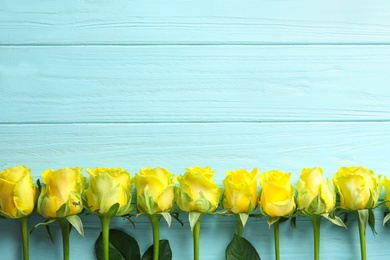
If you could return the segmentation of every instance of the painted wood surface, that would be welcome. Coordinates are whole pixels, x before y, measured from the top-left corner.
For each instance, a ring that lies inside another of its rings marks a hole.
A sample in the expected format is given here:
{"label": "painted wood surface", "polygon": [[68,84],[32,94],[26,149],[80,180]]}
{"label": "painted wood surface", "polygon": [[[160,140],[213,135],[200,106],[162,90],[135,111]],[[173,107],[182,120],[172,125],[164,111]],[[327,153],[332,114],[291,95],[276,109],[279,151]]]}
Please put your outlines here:
{"label": "painted wood surface", "polygon": [[332,177],[339,167],[345,165],[365,165],[382,174],[386,174],[390,166],[387,159],[390,140],[384,137],[390,132],[390,123],[329,123],[324,123],[213,123],[172,124],[165,123],[129,124],[3,124],[0,129],[1,142],[0,153],[3,157],[1,166],[5,168],[24,163],[32,169],[34,176],[38,178],[46,168],[59,168],[68,166],[85,168],[119,166],[127,169],[133,174],[143,167],[152,166],[166,167],[176,174],[184,173],[186,168],[194,165],[211,166],[216,172],[215,180],[221,185],[227,169],[249,168],[258,167],[260,172],[276,168],[294,173],[291,180],[296,183],[302,168],[307,167],[322,166],[327,177]]}
{"label": "painted wood surface", "polygon": [[[45,169],[78,166],[85,168],[100,166],[127,168],[133,176],[141,167],[162,166],[177,174],[183,173],[186,167],[210,165],[216,172],[215,179],[221,186],[226,170],[258,167],[260,172],[275,169],[291,172],[293,184],[304,167],[323,166],[326,177],[331,177],[339,166],[364,165],[389,178],[390,90],[390,1],[381,0],[371,3],[359,1],[231,1],[101,1],[57,2],[41,0],[35,2],[2,0],[0,4],[0,170],[20,164],[28,165],[37,180]],[[340,259],[355,260],[359,258],[359,242],[356,221],[351,217],[348,231],[322,221],[321,259]],[[211,215],[203,218],[201,234],[201,259],[224,259],[224,251],[236,229],[235,218]],[[287,223],[281,226],[281,259],[312,259],[311,222],[303,217],[298,219],[298,229],[292,230]],[[192,259],[192,239],[186,214],[182,214],[183,227],[175,221],[169,230],[163,223],[160,237],[170,239],[174,259]],[[94,259],[93,245],[100,231],[99,220],[94,216],[82,216],[87,237],[82,238],[73,231],[71,235],[71,259]],[[254,244],[263,259],[273,259],[273,236],[264,219],[250,219],[243,235]],[[52,244],[40,228],[31,234],[31,259],[61,259],[61,246],[58,226],[52,229],[56,242]],[[390,231],[381,225],[385,208],[376,209],[377,235],[367,232],[367,247],[369,259],[386,260],[389,254]],[[17,222],[0,219],[0,260],[21,259]],[[116,219],[111,227],[122,229],[137,237],[143,253],[152,241],[151,226],[145,218],[138,217],[135,229],[127,220]],[[35,214],[30,222],[32,226],[43,219]]]}
{"label": "painted wood surface", "polygon": [[157,2],[129,1],[101,1],[55,2],[42,0],[33,5],[27,0],[22,0],[16,3],[12,0],[3,0],[0,9],[0,43],[7,45],[31,44],[82,45],[96,44],[100,45],[135,44],[190,44],[215,44],[219,45],[242,44],[341,44],[350,43],[355,44],[390,43],[390,22],[388,18],[390,3],[385,0],[376,1],[375,5],[367,2],[347,0],[342,1],[332,0],[326,2],[305,0],[289,1],[179,1],[162,0]]}
{"label": "painted wood surface", "polygon": [[381,121],[390,119],[390,92],[387,85],[390,80],[390,46],[384,46],[152,46],[34,47],[4,47],[0,49],[2,94],[0,98],[0,109],[6,112],[0,115],[2,123],[37,123],[138,122],[235,122],[312,121]]}

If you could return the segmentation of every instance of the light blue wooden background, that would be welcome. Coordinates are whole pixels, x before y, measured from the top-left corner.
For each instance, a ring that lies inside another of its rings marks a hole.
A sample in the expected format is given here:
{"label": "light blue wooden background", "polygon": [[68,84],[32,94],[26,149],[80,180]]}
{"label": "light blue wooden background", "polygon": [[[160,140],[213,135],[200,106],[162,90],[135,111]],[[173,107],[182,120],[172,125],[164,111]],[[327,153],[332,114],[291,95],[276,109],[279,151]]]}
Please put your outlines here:
{"label": "light blue wooden background", "polygon": [[[36,180],[45,169],[78,166],[85,168],[99,166],[127,168],[133,176],[141,167],[162,166],[177,174],[183,173],[185,168],[196,165],[213,167],[216,171],[215,180],[221,185],[227,169],[258,167],[260,172],[275,169],[291,172],[293,184],[297,181],[302,167],[322,166],[327,177],[332,177],[339,166],[364,165],[389,177],[390,131],[390,1],[379,0],[374,3],[365,1],[208,1],[54,1],[0,0],[0,169],[24,164],[30,168]],[[347,230],[322,222],[321,259],[359,259],[359,242],[356,222],[352,219]],[[201,238],[201,259],[223,259],[225,249],[236,230],[235,218],[230,217],[208,216],[202,221]],[[296,231],[285,224],[281,228],[281,259],[313,259],[311,222],[299,217]],[[173,251],[173,259],[192,259],[192,239],[186,215],[182,214],[184,228],[174,221],[170,230],[162,223],[161,238],[169,238]],[[94,259],[93,244],[100,231],[98,219],[93,216],[83,216],[86,238],[71,232],[71,259]],[[265,260],[274,258],[272,230],[268,228],[265,219],[250,220],[244,233]],[[56,243],[52,245],[42,228],[31,234],[31,259],[61,259],[61,245],[58,227],[52,227]],[[0,220],[0,260],[21,259],[21,254],[17,221]],[[367,232],[367,247],[369,259],[389,259],[390,230],[381,226],[384,208],[376,210],[378,236]],[[152,235],[148,220],[141,217],[136,220],[136,228],[120,218],[113,222],[112,227],[124,230],[138,239],[143,253],[151,243]],[[35,214],[30,221],[32,226],[43,219]]]}

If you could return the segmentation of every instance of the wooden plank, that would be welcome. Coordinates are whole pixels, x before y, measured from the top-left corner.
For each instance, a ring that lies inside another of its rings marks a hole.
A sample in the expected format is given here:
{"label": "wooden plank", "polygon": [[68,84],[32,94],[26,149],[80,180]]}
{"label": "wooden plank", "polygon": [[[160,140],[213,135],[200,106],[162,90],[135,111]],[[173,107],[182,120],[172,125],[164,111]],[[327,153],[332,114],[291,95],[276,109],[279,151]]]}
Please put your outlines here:
{"label": "wooden plank", "polygon": [[[24,164],[31,168],[35,179],[39,178],[44,169],[78,165],[85,168],[97,166],[122,167],[128,169],[132,175],[141,167],[161,165],[178,174],[183,173],[185,167],[196,165],[211,165],[216,170],[215,181],[221,185],[226,169],[258,167],[261,172],[275,168],[292,172],[292,183],[296,183],[301,168],[320,165],[324,168],[326,177],[331,177],[338,167],[345,165],[365,165],[380,173],[387,174],[390,165],[388,158],[390,142],[387,137],[390,131],[390,123],[344,123],[232,124],[62,124],[50,125],[42,124],[20,125],[3,124],[0,128],[0,155],[1,169],[15,165]],[[359,259],[359,240],[356,220],[352,217],[348,223],[348,231],[333,225],[324,220],[322,224],[321,243],[322,259]],[[224,251],[237,227],[234,217],[204,216],[201,228],[201,258],[207,260],[224,259]],[[298,230],[292,230],[287,223],[281,226],[281,256],[286,259],[293,255],[303,259],[312,257],[312,230],[309,218],[298,218]],[[175,221],[169,230],[162,221],[161,238],[170,240],[175,259],[190,259],[192,255],[192,239],[186,214],[181,214],[181,218],[184,222],[184,228]],[[93,244],[100,232],[100,224],[97,217],[82,215],[87,237],[83,238],[75,232],[71,233],[71,258],[94,259]],[[266,222],[266,218],[250,220],[244,232],[244,236],[253,243],[263,259],[273,259],[273,235]],[[60,233],[57,225],[53,225],[54,246],[45,235],[44,227],[33,232],[30,241],[31,259],[53,259],[61,255]],[[386,246],[389,242],[388,230],[381,225],[384,207],[375,210],[378,235],[367,232],[367,251],[370,258],[385,260],[388,255]],[[128,221],[118,218],[114,220],[111,227],[126,231],[138,239],[142,253],[151,244],[152,238],[150,225],[145,217],[134,218],[136,225],[135,229]],[[3,254],[12,259],[20,258],[17,221],[1,220],[0,225],[2,232],[0,239]],[[30,222],[31,227],[44,219],[35,215]]]}
{"label": "wooden plank", "polygon": [[50,2],[42,0],[32,2],[25,0],[19,1],[3,0],[0,6],[0,44],[57,44],[61,45],[108,44],[283,44],[358,43],[369,44],[390,42],[390,23],[388,16],[390,9],[390,1],[382,0],[376,1],[375,5],[369,2],[347,0],[342,2],[335,0],[322,2],[308,0],[288,1],[209,1],[205,0],[193,2],[171,1],[162,0],[155,3],[147,3],[135,1],[96,1],[93,5],[88,2]]}
{"label": "wooden plank", "polygon": [[331,121],[368,120],[375,121],[390,120],[390,90],[387,85],[390,80],[390,46],[132,46],[96,47],[6,47],[0,48],[0,123],[115,122],[255,122],[296,121]]}
{"label": "wooden plank", "polygon": [[197,165],[203,166],[210,165],[216,172],[215,179],[221,186],[227,169],[233,169],[258,167],[260,172],[276,169],[292,172],[292,181],[297,182],[302,168],[318,166],[324,167],[325,176],[332,177],[339,167],[351,165],[364,165],[371,168],[378,173],[387,174],[390,164],[387,157],[390,152],[390,139],[385,137],[390,134],[390,123],[278,123],[258,124],[254,123],[178,124],[106,124],[33,124],[29,125],[17,124],[13,125],[3,124],[0,128],[0,169],[22,164],[32,169],[33,174],[37,179],[45,169],[78,166],[84,168],[103,167],[121,167],[127,169],[134,175],[140,168],[160,166],[165,167],[176,174],[184,174],[185,168]]}

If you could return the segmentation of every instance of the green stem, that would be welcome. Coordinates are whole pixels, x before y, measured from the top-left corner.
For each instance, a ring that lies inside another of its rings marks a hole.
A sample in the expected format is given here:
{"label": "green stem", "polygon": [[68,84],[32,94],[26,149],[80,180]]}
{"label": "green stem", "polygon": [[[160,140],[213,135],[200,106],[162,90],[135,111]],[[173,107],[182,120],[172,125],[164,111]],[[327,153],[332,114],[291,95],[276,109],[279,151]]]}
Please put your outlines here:
{"label": "green stem", "polygon": [[363,219],[362,220],[358,212],[357,213],[358,222],[359,232],[360,241],[361,255],[361,260],[366,260],[366,241],[365,232],[366,224]]}
{"label": "green stem", "polygon": [[194,254],[194,260],[199,260],[199,243],[200,229],[200,225],[201,217],[199,217],[199,218],[195,224],[193,230]]}
{"label": "green stem", "polygon": [[158,260],[159,258],[159,241],[160,223],[160,215],[155,214],[153,215],[147,215],[152,225],[153,235],[153,260]]}
{"label": "green stem", "polygon": [[109,260],[109,232],[110,222],[112,218],[112,216],[99,216],[101,223],[102,228],[103,244],[104,260]]}
{"label": "green stem", "polygon": [[239,237],[242,237],[243,229],[243,224],[242,222],[239,214],[236,214],[237,221],[237,225],[238,229],[237,234]]}
{"label": "green stem", "polygon": [[64,218],[60,218],[56,220],[59,224],[61,228],[62,233],[63,251],[63,259],[65,260],[69,260],[69,256],[70,246],[69,241],[70,227],[70,223]]}
{"label": "green stem", "polygon": [[311,216],[313,228],[314,242],[314,258],[315,260],[319,260],[320,258],[320,229],[321,215],[313,215]]}
{"label": "green stem", "polygon": [[274,226],[274,237],[275,253],[275,258],[276,260],[280,260],[280,256],[279,243],[279,220],[277,221],[273,224]]}
{"label": "green stem", "polygon": [[29,216],[18,219],[20,221],[21,225],[22,236],[23,244],[23,258],[24,260],[28,260],[29,258],[29,244],[28,233],[29,235],[28,226],[28,222]]}

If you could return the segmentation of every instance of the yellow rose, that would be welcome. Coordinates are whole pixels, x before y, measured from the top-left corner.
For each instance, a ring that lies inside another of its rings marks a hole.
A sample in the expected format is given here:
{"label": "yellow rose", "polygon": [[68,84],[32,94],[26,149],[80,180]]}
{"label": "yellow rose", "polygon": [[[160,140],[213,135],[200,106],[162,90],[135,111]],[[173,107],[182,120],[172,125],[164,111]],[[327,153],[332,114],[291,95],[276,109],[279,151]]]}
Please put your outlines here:
{"label": "yellow rose", "polygon": [[317,215],[321,214],[328,213],[334,209],[336,202],[336,198],[335,189],[334,185],[332,181],[326,178],[322,178],[323,170],[319,167],[314,168],[304,168],[298,181],[297,190],[298,193],[297,198],[297,203],[299,208],[304,209],[308,213]]}
{"label": "yellow rose", "polygon": [[[390,201],[390,180],[385,176],[382,183],[383,183],[384,189],[385,187],[386,194],[384,200],[386,201]],[[386,206],[389,210],[390,208],[390,202],[386,202]]]}
{"label": "yellow rose", "polygon": [[42,182],[47,185],[42,187],[38,200],[37,207],[37,212],[47,218],[61,218],[72,215],[76,215],[82,211],[81,200],[82,192],[84,191],[86,179],[81,173],[81,168],[62,168],[64,169],[54,170],[49,169],[43,172],[42,177]]}
{"label": "yellow rose", "polygon": [[173,175],[167,170],[163,168],[144,168],[140,170],[140,173],[135,175],[135,179],[134,181],[137,193],[137,208],[139,212],[144,213],[151,215],[156,213],[160,213],[169,211],[172,209],[174,200],[174,194]]}
{"label": "yellow rose", "polygon": [[229,212],[234,214],[245,213],[250,214],[256,208],[257,204],[257,175],[258,171],[256,167],[250,174],[247,170],[243,169],[233,171],[227,170],[226,177],[223,182],[225,189],[223,199],[223,208],[229,209]]}
{"label": "yellow rose", "polygon": [[121,216],[130,212],[132,208],[131,205],[131,193],[132,187],[130,174],[127,171],[120,168],[95,168],[94,170],[88,169],[86,170],[90,177],[89,185],[84,194],[87,205],[89,210],[101,215],[107,214],[112,206],[119,203],[119,209],[112,215]]}
{"label": "yellow rose", "polygon": [[214,171],[209,167],[202,168],[197,166],[191,168],[187,168],[185,174],[178,177],[180,185],[178,192],[177,205],[184,211],[194,211],[203,213],[207,213],[215,211],[218,206],[220,198],[222,191],[222,189],[217,186],[213,179]]}
{"label": "yellow rose", "polygon": [[259,203],[261,212],[265,215],[272,217],[278,217],[287,216],[292,213],[295,209],[296,205],[294,199],[294,187],[290,183],[290,173],[286,173],[281,171],[275,170],[270,170],[272,171],[265,172],[260,175],[260,184],[262,189]]}
{"label": "yellow rose", "polygon": [[3,216],[10,218],[20,218],[25,217],[29,215],[33,212],[35,206],[35,202],[37,197],[37,187],[33,184],[33,180],[29,169],[24,166],[15,166],[17,167],[10,168],[3,170],[0,174],[0,211]]}
{"label": "yellow rose", "polygon": [[381,176],[376,176],[373,171],[365,167],[359,167],[354,166],[350,167],[342,167],[338,169],[338,171],[333,178],[334,183],[337,188],[338,192],[340,196],[340,204],[341,208],[348,210],[353,210],[368,209],[375,207],[379,197],[382,187]]}

